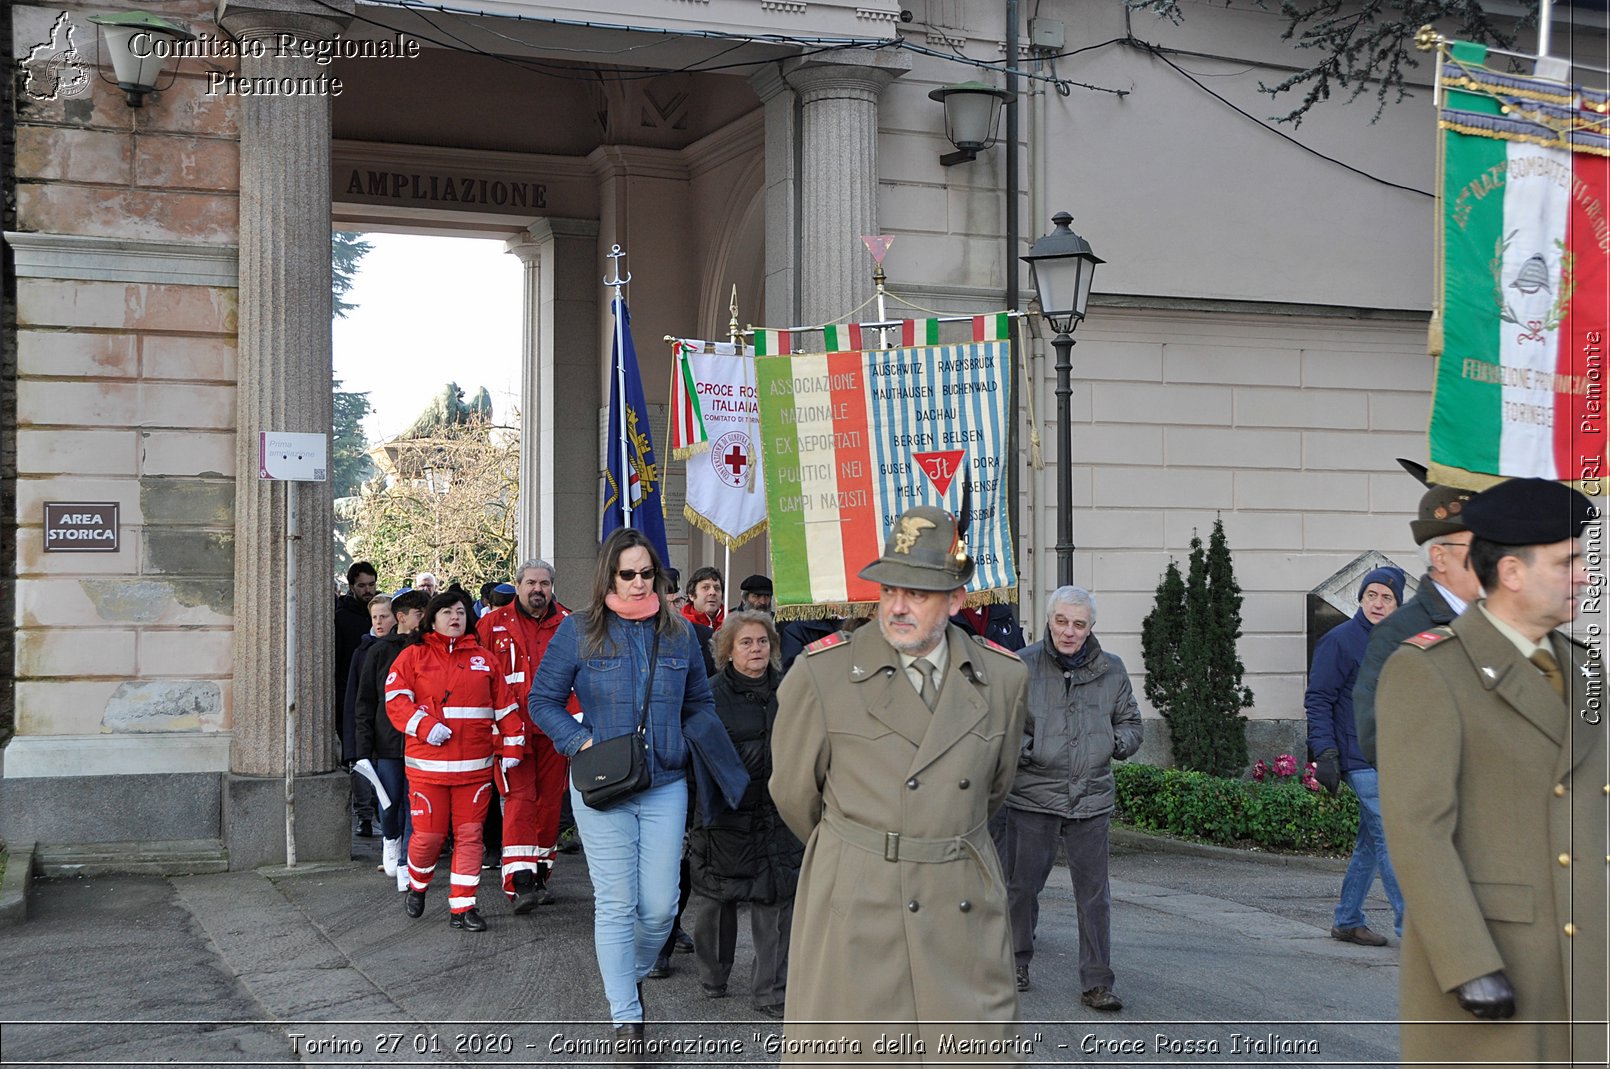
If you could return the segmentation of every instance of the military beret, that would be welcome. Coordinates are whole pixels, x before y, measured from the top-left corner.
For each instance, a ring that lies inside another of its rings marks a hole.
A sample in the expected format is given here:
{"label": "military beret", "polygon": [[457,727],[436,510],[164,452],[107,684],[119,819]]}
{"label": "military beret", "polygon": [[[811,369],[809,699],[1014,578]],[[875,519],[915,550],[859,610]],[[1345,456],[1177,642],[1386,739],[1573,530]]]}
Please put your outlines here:
{"label": "military beret", "polygon": [[1463,509],[1466,527],[1481,539],[1506,546],[1548,545],[1577,537],[1582,529],[1597,513],[1585,495],[1560,482],[1539,478],[1516,478],[1500,483],[1474,496]]}
{"label": "military beret", "polygon": [[760,574],[755,574],[744,579],[740,586],[740,590],[746,593],[771,595],[774,591],[772,580],[767,576]]}

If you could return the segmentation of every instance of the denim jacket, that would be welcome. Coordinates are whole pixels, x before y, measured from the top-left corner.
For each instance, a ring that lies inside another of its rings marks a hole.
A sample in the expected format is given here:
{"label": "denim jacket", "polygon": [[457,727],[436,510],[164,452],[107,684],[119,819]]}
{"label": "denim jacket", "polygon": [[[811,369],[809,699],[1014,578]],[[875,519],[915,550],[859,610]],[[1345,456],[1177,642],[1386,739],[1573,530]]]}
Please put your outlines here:
{"label": "denim jacket", "polygon": [[[642,707],[654,634],[654,620],[629,621],[611,614],[608,639],[601,650],[584,651],[584,617],[578,613],[567,617],[558,628],[535,674],[527,706],[531,719],[563,756],[572,757],[589,739],[599,742],[630,733],[636,726]],[[661,636],[653,678],[653,693],[646,722],[646,747],[653,787],[684,777],[691,760],[682,722],[701,715],[716,722],[712,694],[692,629],[678,617],[669,634]],[[573,689],[584,712],[579,721],[564,707]]]}

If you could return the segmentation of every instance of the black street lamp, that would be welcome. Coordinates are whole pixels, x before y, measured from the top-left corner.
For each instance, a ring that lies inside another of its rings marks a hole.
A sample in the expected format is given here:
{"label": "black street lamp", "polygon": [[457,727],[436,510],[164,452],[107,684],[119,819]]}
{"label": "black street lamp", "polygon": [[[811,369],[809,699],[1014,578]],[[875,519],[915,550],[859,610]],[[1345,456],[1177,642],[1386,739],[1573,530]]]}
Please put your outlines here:
{"label": "black street lamp", "polygon": [[1070,230],[1071,214],[1059,211],[1053,218],[1054,230],[1038,239],[1022,258],[1029,266],[1044,318],[1057,333],[1052,343],[1056,353],[1058,449],[1057,505],[1057,570],[1059,587],[1073,584],[1071,446],[1070,408],[1073,332],[1084,318],[1096,265],[1106,262],[1095,255],[1087,241]]}

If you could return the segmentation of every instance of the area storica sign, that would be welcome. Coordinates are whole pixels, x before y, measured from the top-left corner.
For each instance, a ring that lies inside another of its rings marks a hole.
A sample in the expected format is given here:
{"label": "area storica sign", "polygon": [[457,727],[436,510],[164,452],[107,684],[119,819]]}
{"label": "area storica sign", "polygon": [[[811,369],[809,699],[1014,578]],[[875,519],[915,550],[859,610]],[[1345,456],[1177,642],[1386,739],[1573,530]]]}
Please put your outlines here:
{"label": "area storica sign", "polygon": [[46,502],[44,506],[44,550],[51,551],[96,552],[116,552],[119,548],[119,504],[115,502]]}

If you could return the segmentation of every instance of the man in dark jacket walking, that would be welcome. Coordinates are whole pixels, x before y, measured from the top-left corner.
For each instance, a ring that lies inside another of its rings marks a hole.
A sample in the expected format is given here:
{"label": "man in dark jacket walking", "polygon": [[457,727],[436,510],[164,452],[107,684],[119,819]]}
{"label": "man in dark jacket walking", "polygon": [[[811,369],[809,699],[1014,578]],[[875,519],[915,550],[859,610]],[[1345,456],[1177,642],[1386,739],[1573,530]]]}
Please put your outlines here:
{"label": "man in dark jacket walking", "polygon": [[1360,752],[1356,731],[1352,695],[1372,629],[1401,605],[1405,576],[1401,569],[1384,565],[1365,574],[1357,591],[1360,605],[1354,616],[1325,634],[1316,648],[1305,695],[1309,749],[1315,756],[1317,780],[1335,795],[1344,776],[1359,800],[1359,826],[1354,850],[1344,877],[1331,933],[1335,939],[1367,946],[1385,946],[1389,940],[1367,927],[1362,906],[1378,872],[1394,913],[1395,931],[1401,936],[1404,904],[1390,861],[1382,825],[1377,771]]}
{"label": "man in dark jacket walking", "polygon": [[[1419,504],[1418,517],[1409,527],[1427,562],[1427,572],[1421,579],[1414,597],[1372,630],[1353,693],[1354,718],[1359,746],[1365,761],[1377,767],[1375,697],[1379,677],[1386,661],[1406,638],[1450,623],[1481,596],[1481,586],[1469,564],[1468,553],[1473,536],[1464,522],[1463,508],[1473,495],[1472,491],[1429,484]],[[1398,462],[1424,482],[1427,470],[1422,466],[1402,459]]]}
{"label": "man in dark jacket walking", "polygon": [[1103,651],[1093,633],[1097,607],[1090,591],[1070,586],[1055,590],[1048,601],[1047,637],[1019,654],[1028,670],[1028,712],[1017,776],[1006,802],[1008,813],[1006,833],[1011,866],[1007,884],[1018,989],[1028,989],[1039,897],[1055,861],[1059,844],[1065,848],[1078,912],[1081,1002],[1092,1008],[1112,1013],[1121,1009],[1110,961],[1109,822],[1116,803],[1111,760],[1128,758],[1140,748],[1143,734],[1141,719],[1125,666],[1119,657]]}

